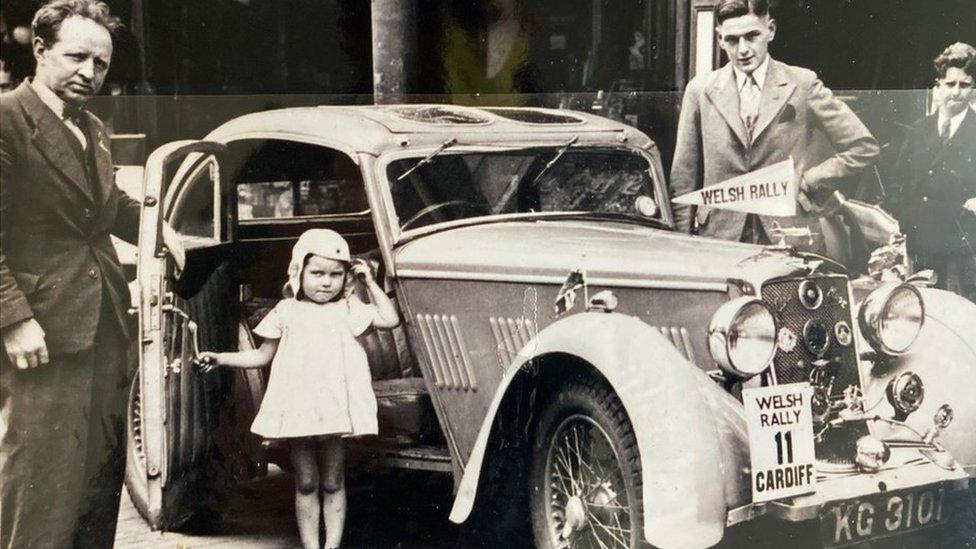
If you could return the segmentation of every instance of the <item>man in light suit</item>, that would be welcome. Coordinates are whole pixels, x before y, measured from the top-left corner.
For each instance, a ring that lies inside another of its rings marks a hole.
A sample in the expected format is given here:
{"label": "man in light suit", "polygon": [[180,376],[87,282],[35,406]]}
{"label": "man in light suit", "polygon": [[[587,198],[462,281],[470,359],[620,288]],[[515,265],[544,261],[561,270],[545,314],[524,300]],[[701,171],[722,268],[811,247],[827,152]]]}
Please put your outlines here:
{"label": "man in light suit", "polygon": [[798,215],[791,218],[777,218],[704,207],[675,206],[677,230],[730,240],[766,244],[774,221],[785,227],[808,227],[814,235],[814,243],[800,247],[823,253],[829,251],[815,206],[861,171],[871,165],[880,150],[876,142],[862,122],[822,84],[812,71],[771,60],[767,51],[776,31],[775,21],[770,18],[767,0],[720,0],[714,9],[718,39],[730,62],[722,68],[694,79],[687,85],[680,114],[675,155],[671,172],[671,189],[673,197],[694,191],[793,157],[798,179]]}
{"label": "man in light suit", "polygon": [[124,468],[125,408],[132,369],[132,319],[126,312],[131,298],[109,234],[136,241],[141,206],[115,187],[108,137],[101,121],[83,108],[102,85],[112,57],[112,31],[119,25],[104,3],[93,0],[55,0],[40,7],[33,22],[33,49],[37,65],[35,78],[0,96],[0,325],[3,344],[0,367],[0,547],[112,547]]}

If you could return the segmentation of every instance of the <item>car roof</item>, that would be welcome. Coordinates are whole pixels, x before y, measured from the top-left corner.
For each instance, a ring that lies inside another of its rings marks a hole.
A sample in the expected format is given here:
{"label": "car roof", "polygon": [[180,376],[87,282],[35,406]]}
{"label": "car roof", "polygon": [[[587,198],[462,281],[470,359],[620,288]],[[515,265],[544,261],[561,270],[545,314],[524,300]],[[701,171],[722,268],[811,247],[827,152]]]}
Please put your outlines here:
{"label": "car roof", "polygon": [[392,149],[437,147],[447,139],[454,138],[461,144],[513,145],[550,144],[578,137],[580,144],[628,144],[646,148],[651,142],[643,133],[627,125],[591,114],[574,111],[525,107],[500,107],[482,108],[427,104],[423,105],[330,106],[277,109],[240,116],[218,127],[207,136],[208,140],[227,142],[250,138],[277,138],[320,143],[350,152],[362,152],[377,155]]}

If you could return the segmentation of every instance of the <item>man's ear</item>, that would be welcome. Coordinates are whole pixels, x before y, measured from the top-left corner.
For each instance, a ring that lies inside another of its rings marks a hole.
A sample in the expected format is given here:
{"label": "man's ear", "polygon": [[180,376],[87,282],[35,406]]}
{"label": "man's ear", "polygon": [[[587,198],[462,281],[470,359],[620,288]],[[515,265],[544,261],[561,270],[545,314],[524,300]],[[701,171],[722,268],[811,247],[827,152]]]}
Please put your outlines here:
{"label": "man's ear", "polygon": [[770,31],[770,36],[769,41],[773,41],[775,37],[776,29],[776,23],[774,19],[770,19],[768,25],[769,33]]}
{"label": "man's ear", "polygon": [[44,53],[47,51],[48,47],[44,40],[40,37],[34,37],[33,39],[32,46],[33,54],[36,61],[39,62]]}

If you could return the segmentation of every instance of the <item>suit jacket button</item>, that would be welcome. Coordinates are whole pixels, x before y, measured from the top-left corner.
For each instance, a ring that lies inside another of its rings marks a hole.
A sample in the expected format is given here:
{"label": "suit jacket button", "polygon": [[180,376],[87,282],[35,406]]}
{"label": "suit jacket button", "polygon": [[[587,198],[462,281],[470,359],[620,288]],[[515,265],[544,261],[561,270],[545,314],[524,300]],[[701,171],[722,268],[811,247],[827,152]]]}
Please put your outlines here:
{"label": "suit jacket button", "polygon": [[923,196],[922,199],[923,202],[927,202],[928,201],[928,197],[927,196]]}
{"label": "suit jacket button", "polygon": [[928,172],[928,175],[934,175],[934,171],[930,169]]}
{"label": "suit jacket button", "polygon": [[89,277],[93,279],[97,279],[98,277],[98,272],[95,268],[91,268],[88,273]]}

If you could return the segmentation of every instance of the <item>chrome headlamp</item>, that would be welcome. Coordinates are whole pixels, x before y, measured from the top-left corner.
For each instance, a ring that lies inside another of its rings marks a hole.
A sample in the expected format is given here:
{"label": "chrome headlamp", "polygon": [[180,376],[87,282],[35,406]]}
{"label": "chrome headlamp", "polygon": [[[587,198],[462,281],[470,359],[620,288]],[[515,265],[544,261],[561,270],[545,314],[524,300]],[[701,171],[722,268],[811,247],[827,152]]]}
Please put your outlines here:
{"label": "chrome headlamp", "polygon": [[859,323],[864,335],[877,351],[890,356],[895,356],[905,353],[916,339],[924,322],[924,303],[918,290],[913,285],[896,283],[883,286],[873,291],[861,305],[859,315]]}
{"label": "chrome headlamp", "polygon": [[711,321],[709,328],[709,348],[713,358],[725,372],[743,378],[750,378],[760,373],[768,367],[775,353],[777,328],[775,318],[769,307],[757,298],[745,296],[731,300],[718,309]]}

